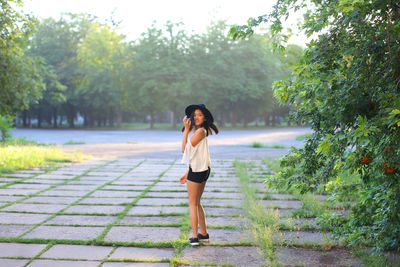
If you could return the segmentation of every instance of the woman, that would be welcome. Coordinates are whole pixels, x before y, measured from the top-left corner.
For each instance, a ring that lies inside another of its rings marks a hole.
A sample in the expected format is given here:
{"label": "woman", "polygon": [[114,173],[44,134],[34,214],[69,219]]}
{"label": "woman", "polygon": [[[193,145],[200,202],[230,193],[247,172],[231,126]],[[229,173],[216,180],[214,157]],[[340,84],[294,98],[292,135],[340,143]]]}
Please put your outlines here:
{"label": "woman", "polygon": [[[217,127],[214,123],[213,117],[211,113],[202,103],[198,105],[190,105],[185,110],[186,115],[183,119],[184,126],[182,130],[183,133],[182,148],[183,155],[182,162],[189,164],[189,169],[180,179],[180,183],[183,184],[187,181],[187,187],[189,203],[189,213],[193,236],[189,240],[190,244],[194,246],[199,245],[199,241],[209,241],[209,235],[207,230],[204,210],[200,202],[201,197],[207,180],[210,174],[210,168],[211,164],[207,138],[208,134],[212,134],[212,130],[217,134],[219,131]],[[188,141],[189,132],[193,133]],[[198,225],[200,225],[200,233],[198,233]]]}

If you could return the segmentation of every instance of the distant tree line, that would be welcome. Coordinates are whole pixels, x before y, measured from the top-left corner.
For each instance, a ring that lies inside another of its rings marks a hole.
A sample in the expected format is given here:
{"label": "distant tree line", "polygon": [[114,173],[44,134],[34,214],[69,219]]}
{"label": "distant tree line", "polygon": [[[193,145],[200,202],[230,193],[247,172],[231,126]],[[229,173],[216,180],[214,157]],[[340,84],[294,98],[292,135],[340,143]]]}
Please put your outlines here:
{"label": "distant tree line", "polygon": [[[172,114],[171,124],[174,129],[181,119],[184,107],[189,104],[197,102],[205,103],[216,115],[216,119],[220,126],[230,123],[234,126],[240,122],[245,126],[254,120],[263,121],[267,125],[274,125],[277,117],[285,117],[289,111],[288,106],[279,105],[273,96],[272,83],[289,74],[290,67],[299,57],[303,49],[295,45],[290,46],[283,54],[274,53],[270,34],[258,34],[245,41],[237,42],[227,37],[228,25],[223,21],[214,22],[209,25],[206,33],[189,35],[183,28],[183,24],[168,22],[160,28],[154,24],[135,41],[127,41],[126,37],[118,32],[118,27],[100,23],[88,14],[66,14],[58,20],[48,18],[38,22],[30,22],[36,29],[25,41],[25,45],[20,49],[24,57],[34,62],[25,69],[20,68],[19,79],[27,80],[18,85],[31,88],[26,94],[23,107],[13,107],[13,111],[22,110],[19,114],[24,126],[29,126],[34,119],[37,127],[52,125],[56,129],[65,117],[69,127],[75,127],[77,115],[83,116],[83,125],[87,127],[100,126],[120,127],[122,122],[141,121],[145,122],[149,119],[150,127],[154,128],[154,123],[168,111]],[[14,90],[14,85],[10,84],[6,91]]]}

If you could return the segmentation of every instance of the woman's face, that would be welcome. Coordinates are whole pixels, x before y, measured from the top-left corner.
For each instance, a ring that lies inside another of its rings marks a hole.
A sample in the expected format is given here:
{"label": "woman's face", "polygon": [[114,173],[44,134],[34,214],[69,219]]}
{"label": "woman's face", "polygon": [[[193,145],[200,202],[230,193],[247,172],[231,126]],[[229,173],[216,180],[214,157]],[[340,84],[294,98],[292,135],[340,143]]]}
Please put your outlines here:
{"label": "woman's face", "polygon": [[200,127],[203,123],[205,120],[204,114],[203,113],[200,109],[196,109],[198,110],[195,110],[194,115],[194,119],[195,125],[196,127]]}

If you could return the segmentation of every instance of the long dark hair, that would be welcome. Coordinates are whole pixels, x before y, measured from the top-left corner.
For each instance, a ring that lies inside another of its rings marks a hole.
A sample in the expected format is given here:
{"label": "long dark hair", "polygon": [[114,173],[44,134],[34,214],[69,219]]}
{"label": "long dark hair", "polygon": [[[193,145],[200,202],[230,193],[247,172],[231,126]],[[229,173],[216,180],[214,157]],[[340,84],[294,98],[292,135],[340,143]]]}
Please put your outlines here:
{"label": "long dark hair", "polygon": [[[216,135],[217,134],[219,133],[219,130],[217,126],[212,122],[209,122],[206,117],[204,121],[200,127],[206,128],[206,136],[211,135],[212,135],[212,131],[214,131]],[[191,125],[189,131],[192,131],[195,126],[194,117],[195,109],[190,116]],[[183,132],[185,128],[184,125],[181,131]],[[202,112],[204,116],[204,112],[202,110]],[[200,108],[199,110],[201,110]]]}

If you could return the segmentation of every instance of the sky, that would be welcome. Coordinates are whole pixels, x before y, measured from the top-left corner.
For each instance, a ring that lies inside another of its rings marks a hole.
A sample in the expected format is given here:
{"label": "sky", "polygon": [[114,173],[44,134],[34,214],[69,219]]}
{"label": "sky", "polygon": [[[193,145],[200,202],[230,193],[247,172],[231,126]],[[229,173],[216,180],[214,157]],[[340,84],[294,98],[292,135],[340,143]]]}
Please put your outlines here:
{"label": "sky", "polygon": [[[269,13],[276,0],[203,0],[199,1],[189,0],[24,0],[24,11],[30,13],[40,18],[52,17],[58,19],[62,13],[68,12],[75,13],[88,13],[97,16],[102,23],[113,17],[114,21],[119,21],[120,32],[127,36],[127,40],[133,40],[139,38],[141,33],[145,31],[156,20],[158,25],[162,25],[169,20],[173,22],[184,22],[187,32],[203,33],[211,22],[222,19],[227,21],[228,24],[246,24],[248,18]],[[291,38],[288,42],[305,46],[307,40],[302,34]],[[289,24],[293,26],[296,22],[298,18],[291,18]]]}

